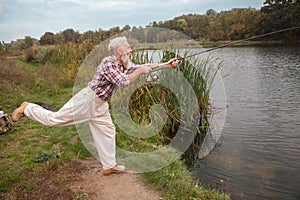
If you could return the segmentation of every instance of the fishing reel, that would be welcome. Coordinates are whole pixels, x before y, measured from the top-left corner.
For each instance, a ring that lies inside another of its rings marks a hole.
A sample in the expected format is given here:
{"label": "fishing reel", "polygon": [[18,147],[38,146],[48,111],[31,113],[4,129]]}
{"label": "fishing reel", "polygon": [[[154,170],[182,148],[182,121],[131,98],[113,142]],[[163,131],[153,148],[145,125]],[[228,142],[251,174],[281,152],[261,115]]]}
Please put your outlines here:
{"label": "fishing reel", "polygon": [[159,81],[159,75],[157,73],[153,72],[151,74],[150,72],[147,76],[146,82],[149,83],[154,83]]}

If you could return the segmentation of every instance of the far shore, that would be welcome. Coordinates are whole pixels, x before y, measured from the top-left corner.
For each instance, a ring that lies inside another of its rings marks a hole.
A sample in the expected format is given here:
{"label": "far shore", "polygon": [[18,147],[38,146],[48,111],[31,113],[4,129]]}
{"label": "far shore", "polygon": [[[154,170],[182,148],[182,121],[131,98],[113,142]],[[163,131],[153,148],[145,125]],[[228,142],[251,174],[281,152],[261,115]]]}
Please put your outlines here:
{"label": "far shore", "polygon": [[173,41],[166,42],[148,43],[136,43],[134,46],[136,50],[158,50],[172,47],[177,49],[184,48],[211,48],[229,44],[228,47],[251,47],[256,46],[258,47],[283,45],[286,46],[298,46],[300,45],[300,41],[296,41],[291,42],[281,41],[243,41],[239,42],[239,40],[233,41],[206,41],[204,42],[192,40],[180,40],[175,42]]}

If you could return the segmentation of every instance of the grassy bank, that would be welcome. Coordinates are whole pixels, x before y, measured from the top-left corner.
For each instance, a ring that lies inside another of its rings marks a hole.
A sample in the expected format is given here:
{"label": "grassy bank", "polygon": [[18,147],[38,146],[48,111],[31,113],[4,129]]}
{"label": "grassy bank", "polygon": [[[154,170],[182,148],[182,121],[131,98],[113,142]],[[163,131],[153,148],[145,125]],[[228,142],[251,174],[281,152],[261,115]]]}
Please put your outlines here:
{"label": "grassy bank", "polygon": [[[0,135],[0,194],[6,194],[13,193],[17,191],[28,190],[35,191],[36,183],[27,181],[28,176],[39,176],[42,174],[36,172],[43,170],[46,174],[48,169],[49,170],[57,167],[70,160],[89,157],[90,155],[82,144],[74,127],[58,128],[47,127],[31,120],[25,118],[20,122],[15,124],[14,130],[4,135]],[[45,71],[49,66],[35,64],[33,65],[25,63],[17,59],[6,59],[0,63],[1,88],[0,97],[1,107],[7,114],[15,108],[24,100],[41,104],[46,104],[55,105],[57,111],[72,95],[72,88],[63,88],[58,85],[56,80],[57,76],[49,71]],[[214,190],[208,190],[194,183],[191,175],[181,161],[177,161],[158,171],[141,175],[145,182],[160,190],[164,191],[165,199],[229,199],[227,195],[221,194]],[[142,141],[136,138],[129,137],[121,132],[117,136],[118,145],[123,146],[127,149],[132,150],[146,149],[150,150],[161,139]]]}
{"label": "grassy bank", "polygon": [[[14,129],[7,134],[0,136],[0,149],[1,153],[0,158],[0,193],[12,191],[20,187],[32,187],[34,190],[34,183],[26,183],[27,175],[31,171],[36,171],[42,168],[51,168],[61,164],[71,159],[78,158],[83,158],[89,155],[79,140],[75,127],[68,127],[59,129],[44,126],[34,121],[25,118],[18,123],[15,123]],[[1,90],[0,97],[1,107],[6,113],[10,113],[14,109],[24,100],[41,104],[46,104],[55,105],[57,109],[63,105],[71,96],[72,92],[72,88],[58,89],[52,89],[41,87],[36,81],[35,77],[39,71],[35,65],[29,65],[17,60],[7,60],[1,62],[1,81],[0,79]]]}

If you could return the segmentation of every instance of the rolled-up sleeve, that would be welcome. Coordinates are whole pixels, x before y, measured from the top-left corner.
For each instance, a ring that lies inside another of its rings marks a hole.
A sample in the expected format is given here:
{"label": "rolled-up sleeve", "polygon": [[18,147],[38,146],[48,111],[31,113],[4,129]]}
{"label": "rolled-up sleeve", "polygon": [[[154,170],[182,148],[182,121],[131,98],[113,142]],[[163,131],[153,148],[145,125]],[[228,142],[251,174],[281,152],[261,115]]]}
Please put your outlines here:
{"label": "rolled-up sleeve", "polygon": [[142,65],[135,64],[133,63],[131,68],[128,70],[127,74],[131,74],[132,73],[137,69],[141,67]]}

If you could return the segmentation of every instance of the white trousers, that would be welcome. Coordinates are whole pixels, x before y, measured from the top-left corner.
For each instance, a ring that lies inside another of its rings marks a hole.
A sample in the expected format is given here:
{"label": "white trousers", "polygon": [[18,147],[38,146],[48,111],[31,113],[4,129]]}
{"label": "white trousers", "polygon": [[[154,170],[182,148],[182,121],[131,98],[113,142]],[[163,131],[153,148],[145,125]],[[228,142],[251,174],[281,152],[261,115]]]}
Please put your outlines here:
{"label": "white trousers", "polygon": [[94,91],[88,87],[83,89],[71,98],[59,111],[55,112],[50,111],[41,107],[41,106],[31,103],[28,104],[25,109],[24,114],[28,117],[45,125],[49,126],[58,127],[69,126],[83,123],[84,122],[88,122],[98,153],[99,157],[104,169],[108,169],[116,165],[116,154],[115,131],[115,127],[112,121],[109,111],[109,106],[107,102],[102,100],[95,95]]}

